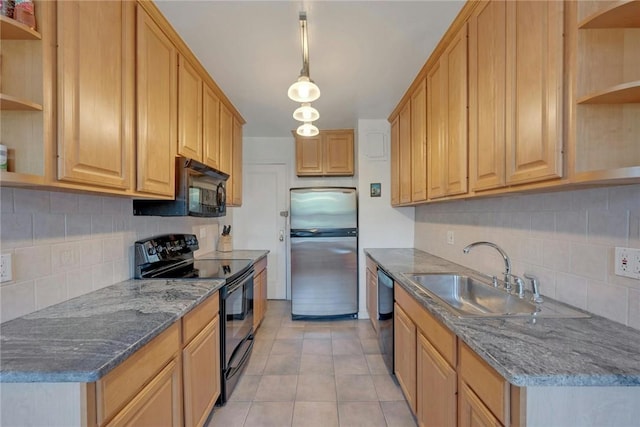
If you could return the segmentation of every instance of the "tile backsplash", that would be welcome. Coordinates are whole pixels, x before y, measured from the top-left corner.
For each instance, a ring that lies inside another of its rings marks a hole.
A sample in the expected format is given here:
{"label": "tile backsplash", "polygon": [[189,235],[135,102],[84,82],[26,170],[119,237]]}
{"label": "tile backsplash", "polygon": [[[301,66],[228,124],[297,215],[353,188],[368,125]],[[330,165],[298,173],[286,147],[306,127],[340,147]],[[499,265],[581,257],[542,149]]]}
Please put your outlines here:
{"label": "tile backsplash", "polygon": [[[0,321],[5,321],[133,277],[133,245],[136,240],[158,234],[170,232],[197,234],[200,240],[200,254],[214,250],[219,233],[218,223],[231,223],[230,209],[226,217],[218,219],[183,217],[171,218],[132,216],[132,199],[114,197],[8,188],[0,188],[0,249],[3,254],[12,253],[13,281],[0,284]],[[202,239],[201,231],[207,235]]]}
{"label": "tile backsplash", "polygon": [[[640,248],[640,185],[541,194],[509,196],[476,200],[446,202],[419,206],[415,213],[415,247],[490,275],[500,275],[504,269],[504,262],[495,249],[487,247],[476,247],[468,254],[463,254],[462,248],[475,241],[491,241],[502,247],[510,256],[515,274],[532,273],[539,277],[543,294],[640,330],[640,281],[614,275],[614,248],[618,246]],[[454,233],[454,244],[447,244],[447,231]]]}

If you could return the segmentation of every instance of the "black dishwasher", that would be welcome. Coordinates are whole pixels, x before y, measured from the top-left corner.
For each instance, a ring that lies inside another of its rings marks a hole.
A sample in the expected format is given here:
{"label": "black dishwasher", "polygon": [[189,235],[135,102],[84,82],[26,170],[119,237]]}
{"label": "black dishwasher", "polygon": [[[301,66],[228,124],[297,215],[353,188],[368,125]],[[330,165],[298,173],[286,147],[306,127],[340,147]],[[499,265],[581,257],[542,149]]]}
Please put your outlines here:
{"label": "black dishwasher", "polygon": [[377,286],[378,294],[378,340],[381,353],[389,371],[393,376],[394,370],[394,343],[393,312],[394,302],[393,279],[378,266],[377,276],[378,274],[378,282]]}

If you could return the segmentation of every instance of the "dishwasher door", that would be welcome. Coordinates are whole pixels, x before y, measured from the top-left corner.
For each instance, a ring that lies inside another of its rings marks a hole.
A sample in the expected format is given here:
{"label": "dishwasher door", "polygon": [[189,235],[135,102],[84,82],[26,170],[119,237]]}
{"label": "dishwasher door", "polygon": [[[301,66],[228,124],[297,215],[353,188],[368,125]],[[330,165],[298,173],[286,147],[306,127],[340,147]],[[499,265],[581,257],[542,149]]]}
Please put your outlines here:
{"label": "dishwasher door", "polygon": [[394,373],[394,345],[393,310],[394,304],[393,279],[378,267],[378,281],[377,285],[378,295],[378,339],[380,350],[386,365],[391,375]]}

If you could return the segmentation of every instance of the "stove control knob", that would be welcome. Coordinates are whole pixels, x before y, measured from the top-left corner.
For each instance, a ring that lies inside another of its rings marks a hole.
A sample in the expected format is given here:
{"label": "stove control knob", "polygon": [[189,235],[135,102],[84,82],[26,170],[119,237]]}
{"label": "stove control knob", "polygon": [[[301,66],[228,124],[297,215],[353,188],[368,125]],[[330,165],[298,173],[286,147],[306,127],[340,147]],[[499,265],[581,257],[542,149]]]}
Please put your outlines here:
{"label": "stove control knob", "polygon": [[151,255],[155,255],[156,253],[156,249],[152,246],[148,248],[148,254]]}

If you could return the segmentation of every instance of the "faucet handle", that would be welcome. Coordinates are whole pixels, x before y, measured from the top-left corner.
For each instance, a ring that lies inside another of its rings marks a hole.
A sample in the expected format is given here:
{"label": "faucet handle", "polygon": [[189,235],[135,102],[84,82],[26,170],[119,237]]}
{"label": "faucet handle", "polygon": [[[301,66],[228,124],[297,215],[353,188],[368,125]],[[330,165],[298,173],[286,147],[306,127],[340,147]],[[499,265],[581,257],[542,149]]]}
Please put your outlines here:
{"label": "faucet handle", "polygon": [[544,299],[541,297],[539,289],[539,282],[538,278],[534,275],[526,273],[525,272],[524,277],[531,282],[532,292],[533,294],[532,299],[534,303],[540,304],[544,302]]}
{"label": "faucet handle", "polygon": [[524,282],[521,277],[515,276],[514,277],[514,278],[517,294],[519,298],[523,298],[525,294],[524,291]]}

